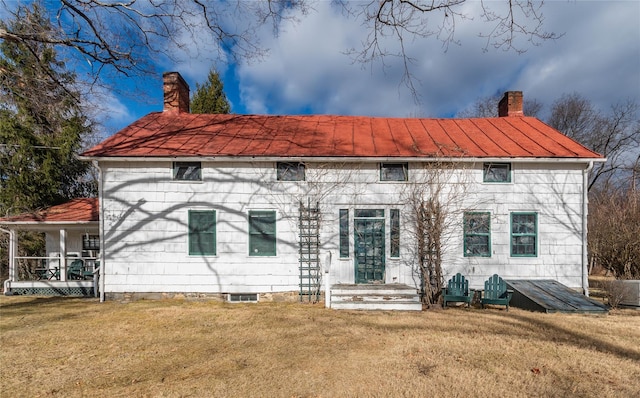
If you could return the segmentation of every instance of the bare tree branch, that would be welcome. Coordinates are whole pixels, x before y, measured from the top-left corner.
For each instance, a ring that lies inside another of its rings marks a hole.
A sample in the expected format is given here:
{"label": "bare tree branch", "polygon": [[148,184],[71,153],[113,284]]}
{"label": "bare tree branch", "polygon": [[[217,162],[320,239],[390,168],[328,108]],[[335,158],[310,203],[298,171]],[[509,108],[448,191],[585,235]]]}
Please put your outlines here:
{"label": "bare tree branch", "polygon": [[[203,0],[133,0],[113,1],[91,0],[62,0],[58,3],[47,3],[45,7],[57,29],[55,34],[43,36],[35,32],[13,32],[0,22],[0,39],[25,43],[38,42],[53,45],[59,53],[68,51],[71,59],[82,59],[90,65],[94,76],[111,71],[127,76],[152,73],[158,56],[173,59],[178,56],[173,49],[186,49],[194,44],[212,43],[217,47],[205,49],[209,54],[217,54],[218,59],[237,61],[262,58],[267,52],[260,42],[260,29],[267,24],[272,24],[274,36],[278,34],[284,21],[299,23],[298,18],[312,11],[311,0],[276,0],[260,1],[238,0],[225,1]],[[418,100],[417,81],[411,71],[415,60],[409,52],[408,44],[419,39],[433,37],[441,41],[445,52],[451,44],[460,44],[455,35],[458,22],[473,18],[461,11],[467,0],[370,0],[364,3],[335,0],[355,23],[360,23],[370,32],[361,47],[349,50],[355,61],[367,64],[378,61],[387,69],[386,58],[400,58],[403,71],[402,82]],[[502,0],[490,6],[486,1],[481,2],[482,17],[490,29],[483,35],[487,40],[485,48],[492,47],[521,52],[527,49],[516,44],[516,38],[524,37],[530,44],[536,45],[545,40],[561,37],[543,30],[542,2],[526,0]],[[5,8],[16,16],[23,5],[0,0]]]}

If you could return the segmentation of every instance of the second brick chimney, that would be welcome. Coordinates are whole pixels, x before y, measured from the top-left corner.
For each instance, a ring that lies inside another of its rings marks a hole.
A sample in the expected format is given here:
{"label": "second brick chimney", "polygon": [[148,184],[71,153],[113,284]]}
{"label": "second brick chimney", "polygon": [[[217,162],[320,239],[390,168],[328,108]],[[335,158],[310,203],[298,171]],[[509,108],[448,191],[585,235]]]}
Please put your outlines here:
{"label": "second brick chimney", "polygon": [[523,109],[523,95],[522,91],[509,91],[505,92],[503,97],[500,101],[498,107],[498,113],[499,117],[516,116],[524,116]]}
{"label": "second brick chimney", "polygon": [[163,76],[164,106],[162,111],[166,112],[171,111],[189,113],[190,104],[189,95],[189,86],[178,72],[165,72]]}

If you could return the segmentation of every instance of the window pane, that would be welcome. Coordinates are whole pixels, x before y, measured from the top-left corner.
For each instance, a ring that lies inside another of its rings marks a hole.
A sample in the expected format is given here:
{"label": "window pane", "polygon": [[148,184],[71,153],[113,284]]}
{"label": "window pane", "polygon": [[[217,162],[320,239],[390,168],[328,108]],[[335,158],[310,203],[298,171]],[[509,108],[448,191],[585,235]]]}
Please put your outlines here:
{"label": "window pane", "polygon": [[400,243],[399,245],[400,237],[400,224],[399,209],[391,209],[390,212],[390,253],[391,257],[400,257]]}
{"label": "window pane", "polygon": [[484,163],[483,168],[483,182],[510,182],[511,167],[511,163]]}
{"label": "window pane", "polygon": [[380,177],[381,181],[407,181],[408,173],[408,163],[382,163],[380,166]]}
{"label": "window pane", "polygon": [[305,165],[302,163],[278,162],[277,165],[277,181],[305,181]]}
{"label": "window pane", "polygon": [[201,162],[173,162],[173,172],[174,180],[193,181],[201,181]]}
{"label": "window pane", "polygon": [[340,257],[345,258],[349,257],[349,209],[339,209],[339,235],[339,243]]}
{"label": "window pane", "polygon": [[511,256],[537,256],[537,213],[512,213],[511,218]]}
{"label": "window pane", "polygon": [[464,257],[478,256],[489,257],[491,256],[490,238],[490,213],[486,212],[466,212],[464,215]]}
{"label": "window pane", "polygon": [[216,255],[216,230],[215,211],[189,211],[189,255]]}
{"label": "window pane", "polygon": [[100,250],[100,248],[99,235],[83,235],[83,250]]}
{"label": "window pane", "polygon": [[383,218],[384,216],[384,209],[356,209],[355,212],[355,217],[358,218],[368,218],[372,217],[377,218]]}
{"label": "window pane", "polygon": [[249,211],[249,256],[276,256],[276,215],[275,211]]}
{"label": "window pane", "polygon": [[489,243],[489,236],[465,236],[465,256],[488,256],[490,252]]}

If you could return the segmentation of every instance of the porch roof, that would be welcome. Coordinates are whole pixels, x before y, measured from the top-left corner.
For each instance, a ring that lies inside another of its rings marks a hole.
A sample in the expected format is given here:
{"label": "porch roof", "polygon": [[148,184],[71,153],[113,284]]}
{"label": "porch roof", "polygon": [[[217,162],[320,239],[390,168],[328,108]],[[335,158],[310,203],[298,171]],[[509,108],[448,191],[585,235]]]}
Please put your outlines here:
{"label": "porch roof", "polygon": [[99,220],[99,203],[98,198],[77,198],[65,203],[29,213],[24,213],[4,218],[0,218],[0,224],[7,225],[42,224],[78,224],[97,223]]}
{"label": "porch roof", "polygon": [[603,159],[603,157],[569,138],[550,126],[533,117],[509,117],[453,119],[398,118],[322,115],[285,116],[269,115],[220,115],[171,112],[155,112],[143,117],[81,155],[87,159],[106,158],[211,157],[252,157],[305,158],[324,157],[336,159],[345,158],[407,158],[424,159],[444,157],[461,158],[514,158],[527,159],[544,158],[582,160],[591,159]]}

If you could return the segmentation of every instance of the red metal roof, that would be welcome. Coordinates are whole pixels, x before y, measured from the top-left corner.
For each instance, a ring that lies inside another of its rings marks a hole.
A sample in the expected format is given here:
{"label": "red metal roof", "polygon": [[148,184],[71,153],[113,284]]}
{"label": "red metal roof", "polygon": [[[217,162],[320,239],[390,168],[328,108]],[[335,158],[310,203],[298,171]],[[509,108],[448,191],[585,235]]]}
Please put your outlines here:
{"label": "red metal roof", "polygon": [[0,219],[0,223],[10,224],[15,223],[42,223],[53,222],[57,223],[74,222],[95,222],[99,221],[99,205],[98,198],[78,198],[57,206],[53,206],[49,208],[31,213],[25,213]]}
{"label": "red metal roof", "polygon": [[155,112],[144,117],[82,154],[88,157],[213,157],[220,156],[243,157],[454,157],[481,158],[485,157],[528,158],[603,158],[598,154],[591,151],[535,118],[529,117],[514,117],[451,119],[387,118],[373,117],[317,115],[300,116],[218,115],[169,112]]}

